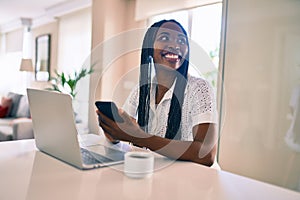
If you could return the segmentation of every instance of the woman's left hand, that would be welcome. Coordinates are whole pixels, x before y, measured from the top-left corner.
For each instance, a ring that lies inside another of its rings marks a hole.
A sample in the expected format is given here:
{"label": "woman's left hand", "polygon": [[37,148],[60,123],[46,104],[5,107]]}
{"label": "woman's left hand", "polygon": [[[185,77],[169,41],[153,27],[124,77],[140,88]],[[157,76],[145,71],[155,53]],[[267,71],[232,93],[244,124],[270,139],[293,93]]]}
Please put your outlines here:
{"label": "woman's left hand", "polygon": [[145,133],[141,130],[139,126],[135,121],[135,119],[131,118],[126,112],[121,109],[118,110],[119,114],[122,118],[124,122],[116,122],[112,120],[98,110],[96,111],[98,115],[99,126],[103,129],[104,132],[108,134],[113,138],[116,140],[119,140],[131,142],[134,138],[145,137]]}

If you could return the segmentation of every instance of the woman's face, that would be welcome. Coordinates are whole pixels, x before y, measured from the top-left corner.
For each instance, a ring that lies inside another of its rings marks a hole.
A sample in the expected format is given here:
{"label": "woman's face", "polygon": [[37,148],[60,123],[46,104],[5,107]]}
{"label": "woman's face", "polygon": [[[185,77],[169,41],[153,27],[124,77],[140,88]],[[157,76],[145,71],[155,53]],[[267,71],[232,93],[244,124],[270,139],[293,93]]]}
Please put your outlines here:
{"label": "woman's face", "polygon": [[171,22],[165,22],[159,29],[156,35],[156,37],[154,43],[154,53],[153,58],[155,63],[161,65],[159,66],[167,67],[173,69],[177,69],[181,66],[185,59],[188,52],[187,38],[186,37],[179,26],[175,23]]}

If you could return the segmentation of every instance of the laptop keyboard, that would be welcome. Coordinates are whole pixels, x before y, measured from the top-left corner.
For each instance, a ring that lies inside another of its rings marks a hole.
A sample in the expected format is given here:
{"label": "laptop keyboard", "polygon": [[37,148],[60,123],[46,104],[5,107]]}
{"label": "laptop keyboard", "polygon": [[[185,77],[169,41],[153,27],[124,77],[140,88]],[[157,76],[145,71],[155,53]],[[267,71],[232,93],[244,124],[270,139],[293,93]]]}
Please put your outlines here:
{"label": "laptop keyboard", "polygon": [[91,152],[83,148],[81,148],[81,152],[83,161],[83,163],[88,165],[93,164],[102,163],[111,162],[114,161],[101,155],[93,152]]}

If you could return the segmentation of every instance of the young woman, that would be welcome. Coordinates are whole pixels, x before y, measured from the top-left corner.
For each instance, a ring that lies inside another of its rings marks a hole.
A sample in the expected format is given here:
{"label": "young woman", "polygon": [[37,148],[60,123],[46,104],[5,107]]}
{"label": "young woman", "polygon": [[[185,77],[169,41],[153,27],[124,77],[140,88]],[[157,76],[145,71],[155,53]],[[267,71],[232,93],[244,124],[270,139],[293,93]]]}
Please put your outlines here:
{"label": "young woman", "polygon": [[[191,161],[205,165],[210,166],[214,163],[216,153],[217,135],[217,117],[215,97],[211,86],[206,80],[188,75],[189,57],[189,44],[186,32],[182,26],[176,20],[162,20],[152,25],[147,31],[144,38],[141,56],[140,75],[140,80],[139,87],[132,91],[124,106],[124,110],[119,109],[119,113],[125,122],[120,123],[116,123],[97,110],[99,124],[104,131],[107,138],[112,142],[118,140],[127,141],[141,147],[145,147],[160,154],[174,159]],[[155,70],[155,76],[151,78],[151,63]]]}

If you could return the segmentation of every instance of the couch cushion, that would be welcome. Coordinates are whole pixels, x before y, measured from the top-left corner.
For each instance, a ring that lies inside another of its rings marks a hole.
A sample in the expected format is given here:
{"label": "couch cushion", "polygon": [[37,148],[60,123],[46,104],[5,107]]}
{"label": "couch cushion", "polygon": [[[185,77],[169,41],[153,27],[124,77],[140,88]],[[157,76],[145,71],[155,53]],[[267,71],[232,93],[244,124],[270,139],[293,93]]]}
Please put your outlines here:
{"label": "couch cushion", "polygon": [[16,113],[16,117],[20,118],[21,117],[25,117],[30,118],[30,113],[28,100],[27,96],[23,95],[20,99],[18,109]]}
{"label": "couch cushion", "polygon": [[7,96],[7,97],[12,99],[12,104],[8,114],[7,117],[16,117],[16,115],[18,108],[20,100],[23,95],[11,92],[9,92]]}
{"label": "couch cushion", "polygon": [[0,118],[0,127],[3,126],[11,126],[12,123],[15,118]]}
{"label": "couch cushion", "polygon": [[12,140],[13,127],[11,126],[0,126],[0,141],[3,141]]}

